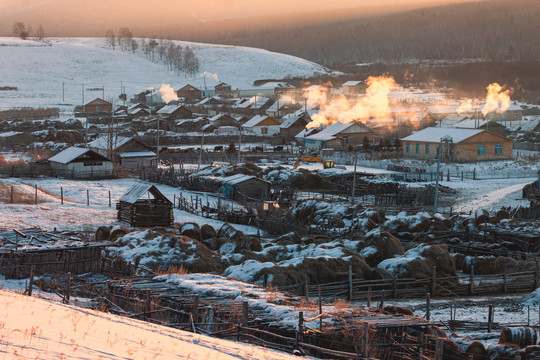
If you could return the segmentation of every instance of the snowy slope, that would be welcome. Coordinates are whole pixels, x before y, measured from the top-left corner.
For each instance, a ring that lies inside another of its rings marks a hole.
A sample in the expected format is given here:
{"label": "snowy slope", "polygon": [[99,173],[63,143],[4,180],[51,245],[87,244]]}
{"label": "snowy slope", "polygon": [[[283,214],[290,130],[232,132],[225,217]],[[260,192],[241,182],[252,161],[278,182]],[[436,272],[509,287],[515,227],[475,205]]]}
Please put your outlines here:
{"label": "snowy slope", "polygon": [[256,359],[281,360],[297,358],[291,355],[245,344],[208,337],[127,318],[52,302],[32,297],[28,297],[0,290],[0,305],[3,310],[0,315],[0,351],[4,358],[47,359],[205,359]]}
{"label": "snowy slope", "polygon": [[18,91],[0,91],[0,109],[22,106],[46,106],[62,104],[62,83],[65,83],[65,104],[71,104],[69,108],[82,103],[82,83],[85,88],[85,103],[101,95],[103,91],[91,91],[87,89],[105,87],[105,100],[118,99],[122,80],[128,95],[142,91],[149,87],[160,88],[162,83],[171,84],[175,90],[188,83],[203,88],[205,80],[209,89],[220,80],[240,89],[253,88],[253,81],[260,79],[279,79],[287,77],[308,77],[320,73],[327,73],[327,69],[317,64],[295,57],[254,48],[182,42],[175,43],[191,47],[200,62],[199,75],[189,80],[182,72],[179,76],[174,72],[168,71],[165,65],[149,61],[139,49],[134,54],[107,47],[103,38],[68,38],[50,39],[50,44],[14,38],[0,38],[0,86],[18,86]]}

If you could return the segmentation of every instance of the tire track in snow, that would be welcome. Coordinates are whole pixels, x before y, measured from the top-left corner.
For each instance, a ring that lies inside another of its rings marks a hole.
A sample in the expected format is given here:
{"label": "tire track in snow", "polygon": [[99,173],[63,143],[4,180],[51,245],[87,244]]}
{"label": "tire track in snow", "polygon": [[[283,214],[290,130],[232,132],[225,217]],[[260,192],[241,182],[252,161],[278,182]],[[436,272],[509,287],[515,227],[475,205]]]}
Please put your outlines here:
{"label": "tire track in snow", "polygon": [[517,184],[498,189],[488,193],[483,194],[478,197],[468,200],[461,204],[456,204],[455,208],[457,212],[466,212],[475,211],[481,209],[491,210],[496,204],[500,204],[503,199],[508,196],[514,193],[520,193],[525,185],[529,184],[531,181],[526,182]]}

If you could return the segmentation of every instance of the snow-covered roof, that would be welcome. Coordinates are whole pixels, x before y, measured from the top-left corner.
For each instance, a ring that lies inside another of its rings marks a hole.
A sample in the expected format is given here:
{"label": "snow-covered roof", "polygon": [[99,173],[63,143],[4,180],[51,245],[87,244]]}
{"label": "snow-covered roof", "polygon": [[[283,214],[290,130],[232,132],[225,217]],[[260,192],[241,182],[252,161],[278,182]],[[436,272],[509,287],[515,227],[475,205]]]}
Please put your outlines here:
{"label": "snow-covered roof", "polygon": [[330,140],[335,139],[337,134],[347,129],[356,123],[353,122],[347,123],[336,122],[329,126],[325,129],[316,134],[305,137],[311,140],[326,141]]}
{"label": "snow-covered roof", "polygon": [[268,118],[270,117],[266,115],[256,115],[248,121],[243,125],[242,126],[246,128],[252,128],[256,126],[263,121]]}
{"label": "snow-covered roof", "polygon": [[[94,148],[99,149],[108,150],[110,146],[109,141],[109,136],[107,135],[102,137],[101,137],[94,140],[88,144],[90,148]],[[115,149],[125,144],[133,138],[128,137],[118,136],[113,136],[112,141],[112,148]]]}
{"label": "snow-covered roof", "polygon": [[359,80],[357,81],[349,81],[345,82],[342,86],[356,86],[360,85],[364,83],[364,82]]}
{"label": "snow-covered roof", "polygon": [[471,129],[453,128],[449,128],[429,127],[424,129],[402,139],[404,141],[432,142],[438,143],[442,139],[447,137],[451,138],[453,143],[458,143],[478,134],[485,131],[481,129]]}
{"label": "snow-covered roof", "polygon": [[446,127],[460,128],[464,128],[471,129],[479,128],[489,122],[489,120],[479,119],[465,119],[457,123],[453,124],[452,124]]}
{"label": "snow-covered roof", "polygon": [[155,157],[157,156],[154,152],[150,151],[141,151],[137,152],[124,152],[119,154],[120,157],[123,158],[145,157]]}
{"label": "snow-covered roof", "polygon": [[298,120],[303,119],[305,119],[301,116],[292,116],[294,117],[289,117],[284,120],[281,124],[280,127],[286,129],[287,129],[297,122]]}
{"label": "snow-covered roof", "polygon": [[317,131],[317,128],[308,128],[310,129],[305,129],[299,132],[295,137],[296,138],[302,139],[307,137],[311,135],[312,133]]}
{"label": "snow-covered roof", "polygon": [[132,187],[121,197],[119,201],[126,202],[132,204],[138,200],[148,192],[150,192],[154,197],[157,196],[161,197],[161,198],[170,202],[154,185],[145,182],[141,182],[136,184]]}
{"label": "snow-covered roof", "polygon": [[240,174],[236,174],[234,175],[222,178],[222,183],[232,185],[234,185],[253,179],[270,184],[271,183],[267,181],[256,177],[257,176]]}
{"label": "snow-covered roof", "polygon": [[169,115],[173,113],[181,107],[183,105],[167,105],[157,111],[157,114]]}
{"label": "snow-covered roof", "polygon": [[72,146],[64,150],[48,159],[51,162],[61,163],[62,164],[66,164],[85,154],[91,150],[87,148],[83,148],[77,147]]}

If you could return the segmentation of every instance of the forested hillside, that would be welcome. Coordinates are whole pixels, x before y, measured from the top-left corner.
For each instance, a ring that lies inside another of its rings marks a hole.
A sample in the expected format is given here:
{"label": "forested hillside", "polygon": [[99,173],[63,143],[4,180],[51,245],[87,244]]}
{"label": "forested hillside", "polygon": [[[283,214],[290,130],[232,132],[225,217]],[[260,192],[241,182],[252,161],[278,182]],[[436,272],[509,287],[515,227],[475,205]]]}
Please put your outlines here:
{"label": "forested hillside", "polygon": [[491,61],[520,61],[540,58],[540,0],[489,0],[428,8],[384,16],[305,26],[301,26],[301,19],[293,26],[283,26],[279,29],[254,32],[249,28],[242,33],[237,32],[213,36],[208,40],[215,42],[261,47],[271,50],[295,55],[322,63],[345,62],[406,61],[412,59],[438,59],[453,60],[474,58]]}

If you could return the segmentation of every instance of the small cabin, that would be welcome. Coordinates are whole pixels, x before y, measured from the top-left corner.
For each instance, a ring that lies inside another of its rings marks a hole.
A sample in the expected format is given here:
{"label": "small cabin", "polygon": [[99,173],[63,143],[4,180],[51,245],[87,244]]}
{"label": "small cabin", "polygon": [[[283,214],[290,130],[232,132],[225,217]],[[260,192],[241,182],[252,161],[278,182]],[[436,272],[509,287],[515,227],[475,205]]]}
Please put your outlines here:
{"label": "small cabin", "polygon": [[172,226],[174,222],[173,207],[173,203],[157,189],[154,185],[142,182],[135,185],[131,188],[120,199],[116,206],[118,213],[118,221],[126,223],[134,227]]}
{"label": "small cabin", "polygon": [[270,189],[271,183],[265,180],[250,175],[237,174],[229,176],[222,179],[219,192],[225,195],[229,199],[246,201],[259,200],[265,200],[268,196]]}

